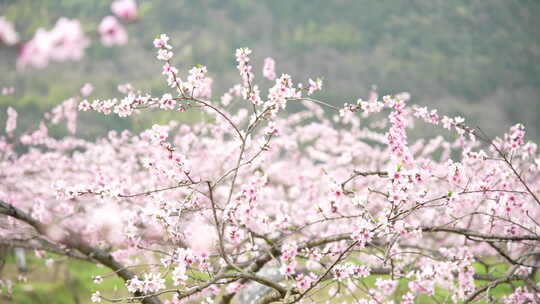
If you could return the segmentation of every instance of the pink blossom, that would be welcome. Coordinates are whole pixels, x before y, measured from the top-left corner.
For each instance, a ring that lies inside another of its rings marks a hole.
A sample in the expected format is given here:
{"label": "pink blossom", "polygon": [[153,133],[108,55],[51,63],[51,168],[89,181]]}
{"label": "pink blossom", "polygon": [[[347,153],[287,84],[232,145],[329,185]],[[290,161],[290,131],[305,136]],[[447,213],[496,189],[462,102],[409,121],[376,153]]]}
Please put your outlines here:
{"label": "pink blossom", "polygon": [[184,94],[188,96],[192,96],[196,98],[211,98],[212,86],[213,80],[206,76],[207,72],[207,67],[199,65],[194,67],[189,70],[189,74],[186,81],[181,81],[180,85]]}
{"label": "pink blossom", "polygon": [[127,43],[128,37],[126,30],[124,28],[118,21],[115,17],[111,16],[106,16],[99,25],[98,30],[101,36],[101,40],[102,44],[108,47],[115,45],[122,45]]}
{"label": "pink blossom", "polygon": [[56,61],[75,60],[80,60],[84,55],[84,50],[89,44],[89,39],[85,36],[80,23],[78,20],[64,18],[60,18],[57,22],[54,28],[50,31],[50,36],[52,47],[50,55],[51,59]]}
{"label": "pink blossom", "polygon": [[236,50],[236,58],[237,64],[238,62],[237,69],[239,70],[241,78],[243,82],[244,87],[248,87],[250,82],[253,80],[252,66],[250,64],[250,60],[249,55],[250,55],[252,51],[248,48],[240,48]]}
{"label": "pink blossom", "polygon": [[13,87],[6,87],[2,88],[2,89],[0,93],[2,95],[11,95],[15,93],[15,88]]}
{"label": "pink blossom", "polygon": [[379,97],[379,95],[377,91],[377,86],[375,85],[373,85],[369,94],[368,100],[370,101],[368,102],[376,102]]}
{"label": "pink blossom", "polygon": [[18,114],[17,113],[12,107],[8,107],[7,112],[6,128],[5,129],[7,134],[9,135],[13,135],[13,132],[16,128],[17,122],[17,118]]}
{"label": "pink blossom", "polygon": [[33,38],[28,42],[24,44],[17,60],[17,68],[22,69],[28,67],[43,68],[51,61],[80,60],[84,55],[84,50],[89,46],[89,39],[85,36],[79,21],[62,17],[57,22],[51,32],[41,28],[37,30]]}
{"label": "pink blossom", "polygon": [[84,99],[86,100],[84,100],[79,104],[78,109],[83,111],[87,111],[91,109],[92,107],[88,101],[88,100]]}
{"label": "pink blossom", "polygon": [[157,58],[159,60],[166,61],[170,60],[173,56],[173,52],[166,49],[161,49],[157,51],[159,52],[158,53]]}
{"label": "pink blossom", "polygon": [[154,39],[153,43],[156,48],[159,48],[172,49],[172,46],[168,44],[169,38],[166,34],[161,34],[158,38]]}
{"label": "pink blossom", "polygon": [[310,288],[312,284],[315,280],[314,275],[298,275],[296,278],[297,284],[296,282],[296,286],[301,292],[305,291],[309,288]]}
{"label": "pink blossom", "polygon": [[163,109],[174,109],[176,102],[173,98],[171,94],[165,94],[161,97],[160,102],[160,108]]}
{"label": "pink blossom", "polygon": [[309,82],[308,93],[306,94],[311,95],[316,91],[322,89],[322,79],[319,78],[315,80],[315,81],[310,78],[308,81]]}
{"label": "pink blossom", "polygon": [[129,280],[125,283],[127,288],[130,293],[134,293],[140,291],[142,291],[144,287],[144,281],[141,280],[136,276]]}
{"label": "pink blossom", "polygon": [[263,101],[260,96],[260,92],[259,88],[255,84],[251,89],[247,88],[243,88],[242,92],[242,96],[244,99],[249,101],[255,105],[262,105]]}
{"label": "pink blossom", "polygon": [[535,295],[531,292],[528,291],[526,287],[518,287],[513,293],[503,298],[503,302],[506,304],[521,304],[534,303],[535,299]]}
{"label": "pink blossom", "polygon": [[415,296],[412,293],[408,292],[402,296],[402,304],[414,304],[414,300]]}
{"label": "pink blossom", "polygon": [[276,127],[276,123],[272,121],[268,125],[265,129],[265,131],[264,133],[269,136],[272,135],[277,135],[279,134],[279,130],[277,126]]}
{"label": "pink blossom", "polygon": [[[189,227],[189,233],[188,242],[191,248],[197,253],[209,253],[213,251],[215,244],[216,240],[213,227],[205,223],[201,220],[195,220]],[[232,241],[235,242],[234,237],[230,237]],[[239,234],[236,232],[229,232],[234,233]]]}
{"label": "pink blossom", "polygon": [[82,87],[80,91],[82,96],[85,97],[89,96],[92,92],[94,88],[93,87],[91,83],[85,83],[83,87]]}
{"label": "pink blossom", "polygon": [[187,269],[186,265],[183,262],[182,264],[174,268],[172,272],[172,277],[174,285],[177,286],[184,284],[188,279],[188,277],[186,273]]}
{"label": "pink blossom", "polygon": [[111,5],[111,11],[118,17],[125,20],[132,21],[136,19],[137,17],[137,5],[135,1],[133,0],[115,0]]}
{"label": "pink blossom", "polygon": [[293,86],[293,83],[290,75],[286,74],[282,74],[280,78],[276,79],[274,86],[269,89],[268,96],[268,101],[266,104],[267,107],[273,108],[272,114],[276,114],[279,109],[285,109],[288,97],[289,98],[299,97],[299,94]]}
{"label": "pink blossom", "polygon": [[18,42],[19,38],[17,33],[14,28],[13,24],[7,20],[2,16],[0,16],[0,42],[1,42],[7,45],[12,45]]}
{"label": "pink blossom", "polygon": [[360,265],[362,266],[354,266],[352,269],[352,275],[355,277],[359,277],[363,278],[368,277],[371,271],[370,267],[369,267],[365,265]]}
{"label": "pink blossom", "polygon": [[275,62],[273,58],[269,57],[268,57],[264,59],[263,76],[269,80],[273,80],[276,78],[275,67]]}
{"label": "pink blossom", "polygon": [[145,273],[144,275],[144,279],[142,288],[142,292],[147,293],[154,293],[161,290],[165,288],[165,280],[157,273]]}
{"label": "pink blossom", "polygon": [[97,292],[92,293],[91,297],[91,301],[94,303],[100,303],[102,301],[101,294],[99,291],[95,291]]}
{"label": "pink blossom", "polygon": [[377,278],[375,284],[377,287],[383,294],[388,295],[392,294],[396,288],[397,286],[397,281],[391,280],[386,280],[381,278]]}
{"label": "pink blossom", "polygon": [[370,228],[372,226],[368,222],[363,220],[357,224],[357,228],[352,232],[351,238],[359,243],[361,247],[365,246],[368,242],[370,242],[373,236],[373,233]]}

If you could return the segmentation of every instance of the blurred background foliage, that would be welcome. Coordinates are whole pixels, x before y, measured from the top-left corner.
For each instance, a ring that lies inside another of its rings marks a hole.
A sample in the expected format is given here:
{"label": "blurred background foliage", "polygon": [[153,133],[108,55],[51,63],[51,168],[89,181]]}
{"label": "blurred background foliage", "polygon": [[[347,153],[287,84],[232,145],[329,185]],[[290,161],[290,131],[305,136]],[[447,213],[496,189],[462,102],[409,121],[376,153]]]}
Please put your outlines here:
{"label": "blurred background foliage", "polygon": [[[152,40],[158,33],[168,33],[175,48],[174,64],[184,72],[195,64],[206,64],[214,81],[214,99],[218,99],[222,92],[240,79],[235,69],[234,48],[247,46],[254,50],[253,60],[259,80],[264,57],[271,56],[277,60],[277,73],[288,72],[298,81],[305,82],[308,77],[324,76],[325,87],[319,98],[337,105],[367,96],[372,85],[378,85],[381,95],[408,91],[413,95],[413,102],[440,109],[440,113],[466,116],[470,124],[480,126],[491,135],[501,134],[513,123],[524,122],[532,139],[540,139],[540,36],[540,1],[532,0],[449,1],[445,0],[374,1],[336,0],[284,1],[213,0],[185,1],[138,1],[141,19],[127,26],[130,35],[128,44],[122,47],[108,48],[101,45],[96,34],[91,35],[93,42],[80,62],[53,63],[42,70],[17,71],[15,65],[17,49],[0,48],[0,87],[14,86],[17,92],[11,96],[0,96],[0,124],[5,121],[5,107],[13,106],[20,111],[23,123],[35,123],[42,113],[76,93],[86,81],[96,86],[92,98],[118,97],[117,84],[129,82],[142,91],[160,94],[166,90],[159,63],[155,58]],[[104,16],[111,14],[109,0],[0,0],[0,14],[13,21],[22,38],[27,40],[38,27],[51,28],[59,17],[78,18],[87,30],[95,29]],[[138,119],[121,119],[84,113],[79,131],[83,136],[102,136],[107,129],[141,129],[154,122],[161,122],[172,116],[154,112],[152,116]],[[187,121],[200,119],[193,111],[175,118]]]}

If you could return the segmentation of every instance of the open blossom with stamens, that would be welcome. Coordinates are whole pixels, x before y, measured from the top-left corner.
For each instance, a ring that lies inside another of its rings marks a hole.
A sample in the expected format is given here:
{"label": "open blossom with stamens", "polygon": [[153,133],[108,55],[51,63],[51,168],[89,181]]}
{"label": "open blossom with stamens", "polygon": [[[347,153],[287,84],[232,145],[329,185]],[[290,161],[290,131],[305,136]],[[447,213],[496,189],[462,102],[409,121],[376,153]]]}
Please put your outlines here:
{"label": "open blossom with stamens", "polygon": [[92,107],[90,103],[86,99],[84,100],[79,104],[78,109],[82,111],[87,111],[91,109],[92,109]]}
{"label": "open blossom with stamens", "polygon": [[301,274],[297,275],[296,280],[297,281],[296,286],[300,291],[305,291],[309,288],[310,288],[313,283],[316,279],[316,276],[312,273],[308,274],[310,275],[303,275]]}
{"label": "open blossom with stamens", "polygon": [[181,85],[179,83],[180,80],[177,77],[178,71],[179,73],[178,69],[172,66],[167,62],[163,65],[162,72],[162,74],[166,76],[169,87],[176,87],[177,85]]}
{"label": "open blossom with stamens", "polygon": [[352,232],[351,238],[356,241],[358,241],[360,246],[363,247],[369,242],[371,241],[373,236],[373,232],[371,230],[371,225],[366,222],[367,221],[362,221],[362,222],[358,224],[356,229]]}
{"label": "open blossom with stamens", "polygon": [[260,91],[258,87],[258,86],[255,85],[250,91],[248,88],[244,88],[242,91],[242,95],[244,99],[248,100],[251,102],[255,105],[262,105],[263,103],[263,101],[260,96]]}
{"label": "open blossom with stamens", "polygon": [[176,100],[173,99],[172,95],[167,93],[162,96],[159,102],[160,104],[160,108],[162,109],[166,109],[173,110],[176,104]]}
{"label": "open blossom with stamens", "polygon": [[161,34],[158,38],[154,39],[153,42],[154,47],[159,48],[172,49],[172,47],[168,42],[170,38],[165,34]]}
{"label": "open blossom with stamens", "polygon": [[226,232],[226,236],[229,241],[234,244],[238,243],[239,242],[243,239],[244,235],[244,231],[237,226],[229,226]]}
{"label": "open blossom with stamens", "polygon": [[279,134],[279,130],[275,122],[273,121],[268,124],[268,125],[265,129],[265,134],[270,136],[271,135],[277,135]]}

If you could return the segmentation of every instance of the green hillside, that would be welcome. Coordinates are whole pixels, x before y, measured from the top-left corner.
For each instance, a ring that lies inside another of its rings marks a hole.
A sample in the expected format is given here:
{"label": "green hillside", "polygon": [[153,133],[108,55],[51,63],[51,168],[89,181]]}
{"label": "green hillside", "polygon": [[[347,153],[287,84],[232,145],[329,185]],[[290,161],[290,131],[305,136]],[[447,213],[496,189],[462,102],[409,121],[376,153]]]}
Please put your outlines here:
{"label": "green hillside", "polygon": [[[540,1],[531,0],[508,1],[504,0],[476,1],[459,0],[359,1],[355,0],[267,1],[224,0],[180,1],[138,1],[142,18],[128,27],[130,38],[128,45],[116,48],[107,48],[94,41],[82,62],[55,63],[40,71],[15,71],[16,49],[0,49],[0,85],[15,86],[17,92],[14,96],[0,97],[0,110],[12,104],[33,121],[39,114],[68,97],[87,81],[92,82],[96,88],[94,97],[113,96],[118,83],[130,82],[140,89],[158,93],[165,89],[151,42],[156,34],[166,32],[171,36],[176,52],[175,62],[181,70],[199,63],[205,64],[216,81],[214,93],[218,94],[238,80],[234,60],[234,49],[243,46],[252,47],[258,76],[265,56],[273,56],[277,62],[277,72],[289,72],[300,82],[311,76],[324,76],[326,88],[321,98],[337,105],[366,96],[372,85],[377,84],[382,94],[410,91],[414,102],[440,108],[443,112],[466,116],[492,134],[499,134],[513,123],[524,122],[533,138],[540,138],[540,76]],[[103,16],[110,14],[109,1],[57,0],[0,1],[0,13],[13,21],[23,38],[30,38],[33,31],[40,26],[51,28],[60,16],[79,18],[87,29],[95,28]],[[85,121],[94,134],[100,134],[107,128],[136,127],[134,122],[88,116]]]}

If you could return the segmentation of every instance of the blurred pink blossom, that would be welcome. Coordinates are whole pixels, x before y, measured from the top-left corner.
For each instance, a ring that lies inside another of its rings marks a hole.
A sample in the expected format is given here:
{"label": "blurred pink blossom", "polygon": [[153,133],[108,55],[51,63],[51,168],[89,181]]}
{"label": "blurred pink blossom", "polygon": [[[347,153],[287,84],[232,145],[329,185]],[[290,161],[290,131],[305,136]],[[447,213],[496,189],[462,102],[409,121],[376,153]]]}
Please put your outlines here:
{"label": "blurred pink blossom", "polygon": [[23,69],[29,66],[36,68],[44,68],[48,64],[49,60],[49,53],[51,49],[51,42],[49,37],[49,33],[43,28],[39,28],[36,32],[33,38],[22,46],[19,56],[17,60],[17,69]]}
{"label": "blurred pink blossom", "polygon": [[51,48],[50,58],[55,61],[76,60],[80,60],[84,55],[84,50],[89,44],[89,39],[85,37],[80,22],[77,20],[64,18],[62,17],[57,22],[55,26],[50,32]]}
{"label": "blurred pink blossom", "polygon": [[6,133],[10,135],[11,135],[14,130],[16,129],[17,119],[17,113],[13,108],[9,107],[8,107],[7,111],[7,115],[8,117],[6,123]]}
{"label": "blurred pink blossom", "polygon": [[15,93],[15,88],[13,87],[5,87],[3,88],[2,89],[0,95],[10,95]]}
{"label": "blurred pink blossom", "polygon": [[12,23],[8,21],[2,16],[1,18],[0,16],[0,43],[3,43],[7,45],[12,45],[18,42],[19,38],[17,32],[16,32]]}
{"label": "blurred pink blossom", "polygon": [[127,43],[128,36],[126,31],[122,25],[118,21],[114,16],[106,16],[99,25],[98,30],[101,35],[101,40],[102,44],[108,47],[115,45],[122,45]]}
{"label": "blurred pink blossom", "polygon": [[197,253],[209,253],[213,252],[214,247],[216,240],[213,227],[207,224],[201,219],[196,219],[189,227],[189,238],[186,239],[191,248]]}
{"label": "blurred pink blossom", "polygon": [[117,16],[122,19],[130,21],[135,20],[137,17],[137,5],[135,1],[133,0],[115,0],[111,5],[111,11]]}
{"label": "blurred pink blossom", "polygon": [[85,83],[83,87],[82,87],[80,91],[82,96],[85,97],[89,96],[92,92],[94,88],[93,87],[91,83]]}
{"label": "blurred pink blossom", "polygon": [[275,67],[275,62],[273,58],[269,57],[267,57],[264,62],[263,73],[263,77],[264,77],[270,80],[274,80],[276,78]]}
{"label": "blurred pink blossom", "polygon": [[51,61],[55,61],[80,60],[84,55],[84,50],[89,44],[89,39],[85,36],[79,21],[62,17],[57,22],[54,28],[50,32],[40,27],[36,32],[32,39],[23,45],[17,61],[17,68],[22,69],[28,67],[43,68]]}

